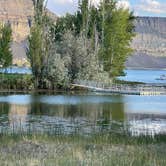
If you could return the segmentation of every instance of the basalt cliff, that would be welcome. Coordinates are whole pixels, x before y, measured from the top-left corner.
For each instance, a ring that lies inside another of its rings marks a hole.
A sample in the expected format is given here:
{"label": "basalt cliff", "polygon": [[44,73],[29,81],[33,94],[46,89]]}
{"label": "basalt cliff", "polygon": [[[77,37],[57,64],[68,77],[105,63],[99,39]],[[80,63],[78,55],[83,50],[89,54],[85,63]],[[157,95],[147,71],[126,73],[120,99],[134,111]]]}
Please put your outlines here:
{"label": "basalt cliff", "polygon": [[[33,1],[31,0],[0,0],[0,24],[9,23],[11,24],[12,31],[13,35],[12,38],[13,42],[11,43],[11,47],[13,54],[13,64],[21,65],[25,64],[26,66],[27,62],[26,53],[27,38],[30,32],[30,28],[32,25],[34,13]],[[49,11],[47,11],[49,16],[54,19],[58,18],[55,15]]]}
{"label": "basalt cliff", "polygon": [[[134,50],[133,56],[129,57],[126,63],[126,66],[132,68],[166,68],[166,18],[148,17],[137,17],[135,21],[135,31],[136,35],[131,44]],[[30,28],[32,24],[33,15],[34,13],[33,4],[32,0],[0,0],[0,23],[10,22],[13,32],[13,41],[11,45],[14,57],[13,59],[13,63],[22,64],[26,63],[26,56],[25,49],[27,37],[30,32]],[[50,16],[55,18],[54,14],[50,13]]]}
{"label": "basalt cliff", "polygon": [[134,39],[133,38],[132,46],[134,50],[133,56],[130,57],[126,63],[127,67],[136,68],[166,68],[166,18],[156,17],[137,17],[135,21],[135,31],[136,35]]}
{"label": "basalt cliff", "polygon": [[26,62],[25,43],[26,40],[28,35],[30,32],[31,21],[33,16],[34,11],[33,8],[33,2],[30,0],[0,0],[0,20],[1,24],[4,23],[8,22],[11,24],[13,35],[13,41],[11,45],[12,50],[14,58],[13,59],[13,63],[22,63]]}

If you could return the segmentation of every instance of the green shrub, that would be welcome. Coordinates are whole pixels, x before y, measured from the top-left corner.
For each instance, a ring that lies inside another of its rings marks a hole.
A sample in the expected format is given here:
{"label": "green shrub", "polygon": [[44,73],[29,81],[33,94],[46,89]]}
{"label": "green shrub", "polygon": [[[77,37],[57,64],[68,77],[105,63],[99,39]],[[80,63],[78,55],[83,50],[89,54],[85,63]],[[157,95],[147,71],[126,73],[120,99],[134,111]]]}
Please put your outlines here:
{"label": "green shrub", "polygon": [[29,90],[33,89],[33,80],[31,75],[23,74],[8,74],[4,73],[6,74],[1,73],[0,76],[0,89],[2,90],[6,89],[7,90],[11,89],[9,90]]}

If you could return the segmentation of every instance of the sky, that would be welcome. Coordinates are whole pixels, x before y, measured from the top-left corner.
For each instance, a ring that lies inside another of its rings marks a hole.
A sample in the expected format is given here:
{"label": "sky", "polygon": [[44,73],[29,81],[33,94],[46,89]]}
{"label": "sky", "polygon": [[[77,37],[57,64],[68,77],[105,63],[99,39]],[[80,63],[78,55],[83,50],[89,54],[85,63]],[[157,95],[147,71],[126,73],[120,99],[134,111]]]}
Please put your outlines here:
{"label": "sky", "polygon": [[[119,0],[119,1],[118,5],[123,6],[129,8],[134,12],[136,16],[147,16],[162,17],[166,17],[166,0]],[[67,13],[74,13],[74,10],[75,12],[77,8],[77,4],[78,0],[48,0],[48,2],[47,7],[53,12],[60,16],[64,15]],[[101,0],[91,0],[96,4]]]}

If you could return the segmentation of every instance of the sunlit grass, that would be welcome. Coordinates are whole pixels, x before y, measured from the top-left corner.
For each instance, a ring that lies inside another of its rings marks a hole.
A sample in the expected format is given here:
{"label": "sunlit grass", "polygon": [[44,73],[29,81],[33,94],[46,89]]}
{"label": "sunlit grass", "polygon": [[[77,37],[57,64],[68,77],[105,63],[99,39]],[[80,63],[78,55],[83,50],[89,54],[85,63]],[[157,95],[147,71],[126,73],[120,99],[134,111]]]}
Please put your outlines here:
{"label": "sunlit grass", "polygon": [[87,136],[73,135],[61,135],[35,134],[13,134],[9,135],[5,134],[1,134],[0,139],[0,165],[7,165],[11,166],[24,165],[30,166],[28,165],[46,165],[50,166],[59,165],[65,166],[68,165],[74,166],[81,165],[85,166],[90,165],[99,166],[103,165],[114,166],[127,166],[131,165],[136,166],[165,166],[166,164],[165,153],[166,155],[166,147],[165,136],[156,136],[155,138],[147,137],[133,137],[122,135],[115,134],[111,133],[102,133],[104,134],[91,135]]}

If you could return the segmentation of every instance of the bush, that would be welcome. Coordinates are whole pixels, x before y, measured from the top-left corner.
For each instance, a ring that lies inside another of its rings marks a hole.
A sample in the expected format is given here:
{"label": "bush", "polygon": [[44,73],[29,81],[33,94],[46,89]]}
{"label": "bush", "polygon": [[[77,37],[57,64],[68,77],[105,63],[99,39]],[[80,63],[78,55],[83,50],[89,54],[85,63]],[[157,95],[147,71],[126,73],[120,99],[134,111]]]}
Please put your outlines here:
{"label": "bush", "polygon": [[1,73],[0,76],[0,89],[3,90],[1,89],[5,90],[3,89],[9,90],[7,89],[16,90],[29,90],[33,89],[33,80],[31,75],[23,74],[8,74],[4,73],[6,74]]}

